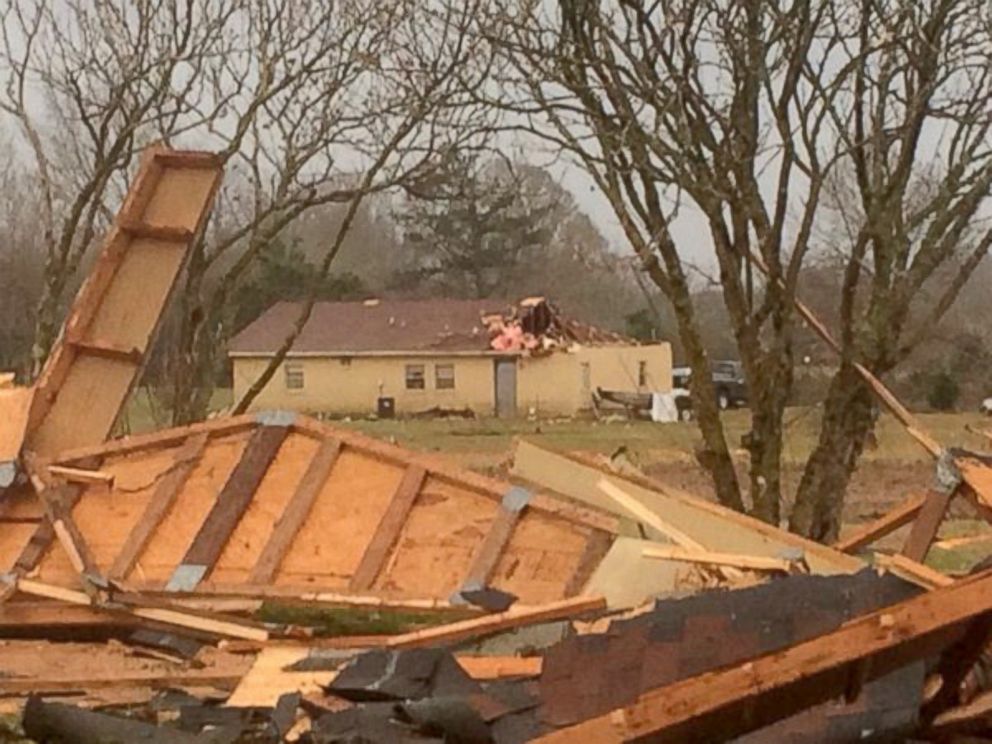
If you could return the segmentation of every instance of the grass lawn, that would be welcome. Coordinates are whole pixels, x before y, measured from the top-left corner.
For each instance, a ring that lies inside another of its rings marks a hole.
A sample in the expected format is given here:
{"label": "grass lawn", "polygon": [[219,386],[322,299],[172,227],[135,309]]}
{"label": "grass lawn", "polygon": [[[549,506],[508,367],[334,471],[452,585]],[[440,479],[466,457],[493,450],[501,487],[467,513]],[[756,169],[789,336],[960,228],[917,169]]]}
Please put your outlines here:
{"label": "grass lawn", "polygon": [[[510,450],[514,437],[526,437],[556,449],[610,452],[622,444],[646,457],[647,461],[670,460],[676,462],[690,455],[700,439],[695,423],[656,424],[646,421],[616,421],[611,423],[574,419],[540,421],[484,419],[476,420],[358,420],[339,423],[381,438],[391,439],[417,449],[456,453],[502,453]],[[878,447],[864,455],[867,461],[928,462],[930,457],[892,416],[883,415],[878,426]],[[981,426],[989,422],[978,414],[921,414],[920,419],[926,430],[946,445],[953,445],[982,450],[989,441],[965,430],[966,424]],[[804,462],[815,444],[819,423],[819,412],[813,408],[792,408],[786,413],[785,462],[795,464]],[[749,428],[750,411],[736,410],[723,414],[731,446],[736,446]]]}
{"label": "grass lawn", "polygon": [[[589,419],[556,419],[537,421],[484,418],[475,420],[447,419],[337,420],[334,424],[354,429],[416,449],[449,453],[457,459],[472,455],[501,456],[509,452],[516,437],[526,437],[554,449],[611,452],[623,444],[640,456],[642,462],[679,462],[690,456],[700,439],[695,423],[656,424],[648,421],[597,421]],[[924,428],[943,444],[983,451],[989,441],[965,430],[966,425],[992,429],[992,421],[976,413],[920,414],[919,418]],[[878,447],[864,454],[865,461],[890,462],[927,462],[930,457],[906,432],[900,423],[889,415],[882,415],[877,431]],[[797,407],[787,410],[784,459],[787,464],[802,464],[814,446],[819,426],[819,410],[813,407]],[[129,403],[122,421],[122,430],[131,434],[169,426],[169,417],[147,389],[139,389]],[[736,447],[750,426],[750,411],[734,410],[723,414],[731,447]],[[211,411],[221,411],[232,405],[231,389],[218,389],[212,394]]]}

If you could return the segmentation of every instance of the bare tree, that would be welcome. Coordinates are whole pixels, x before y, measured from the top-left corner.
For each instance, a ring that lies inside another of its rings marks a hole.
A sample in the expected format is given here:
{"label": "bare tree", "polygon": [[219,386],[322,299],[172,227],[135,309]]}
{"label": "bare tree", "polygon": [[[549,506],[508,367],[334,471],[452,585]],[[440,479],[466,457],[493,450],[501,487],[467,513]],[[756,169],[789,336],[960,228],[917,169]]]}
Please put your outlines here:
{"label": "bare tree", "polygon": [[[850,366],[858,359],[878,373],[891,369],[907,339],[901,338],[916,293],[948,259],[987,194],[986,161],[988,48],[988,10],[978,1],[797,0],[786,4],[764,0],[664,0],[649,4],[635,0],[601,3],[578,0],[520,4],[499,1],[489,26],[516,74],[494,97],[522,129],[569,156],[590,174],[616,215],[642,267],[673,305],[681,341],[693,371],[693,389],[704,446],[700,459],[713,475],[719,500],[733,508],[745,508],[713,393],[684,251],[673,238],[673,223],[688,212],[706,225],[719,268],[720,289],[752,395],[752,430],[743,440],[750,454],[750,497],[752,513],[773,523],[782,519],[781,459],[784,412],[793,383],[796,291],[804,260],[816,249],[815,228],[832,215],[828,189],[849,169],[857,173],[862,217],[852,249],[840,316],[846,356],[826,402],[821,446],[810,461],[791,521],[794,529],[827,540],[835,534],[843,490],[872,419],[868,395]],[[942,313],[988,246],[978,237],[933,312]],[[871,302],[864,308],[854,302],[866,263],[873,263]],[[937,187],[921,200],[909,198],[924,173]],[[934,148],[921,145],[929,127]]]}
{"label": "bare tree", "polygon": [[45,237],[44,289],[37,308],[34,353],[36,371],[47,355],[59,327],[61,303],[69,285],[94,238],[107,223],[107,203],[120,189],[135,152],[165,126],[176,131],[193,123],[188,117],[190,96],[196,93],[201,65],[218,50],[231,8],[215,2],[182,2],[160,3],[143,0],[127,5],[100,0],[66,0],[57,4],[41,0],[5,0],[0,7],[0,74],[2,78],[0,110],[11,118],[29,151],[34,185],[40,195],[39,229]]}
{"label": "bare tree", "polygon": [[[468,109],[459,93],[486,71],[490,60],[465,43],[475,4],[418,0],[382,3],[371,0],[145,0],[126,10],[110,0],[66,3],[56,14],[44,0],[8,0],[3,56],[8,84],[4,110],[16,119],[34,154],[37,180],[46,197],[54,234],[39,317],[37,356],[43,358],[55,333],[58,305],[114,198],[123,192],[127,168],[136,149],[151,139],[221,151],[228,177],[210,233],[192,252],[167,369],[172,383],[169,395],[176,423],[204,416],[229,323],[228,301],[235,286],[276,238],[310,209],[334,202],[355,210],[366,196],[391,188],[430,169],[438,157],[473,136],[480,108]],[[353,220],[346,218],[328,242],[320,269],[325,275]],[[78,150],[83,156],[74,160],[63,155]]]}
{"label": "bare tree", "polygon": [[803,475],[791,521],[792,529],[829,541],[837,534],[844,491],[876,418],[869,391],[853,366],[860,362],[877,376],[893,371],[943,317],[992,244],[988,213],[992,183],[992,67],[992,8],[978,0],[931,0],[915,3],[874,0],[831,18],[829,32],[844,41],[838,63],[847,67],[852,82],[833,112],[845,154],[845,176],[832,188],[828,205],[844,227],[839,242],[847,258],[838,307],[842,360],[826,394],[820,438]]}
{"label": "bare tree", "polygon": [[[708,228],[719,266],[724,298],[755,403],[752,431],[746,440],[751,454],[750,494],[755,514],[774,523],[780,519],[782,418],[792,383],[792,299],[816,214],[818,191],[836,159],[820,145],[833,122],[827,113],[841,80],[823,71],[832,44],[816,39],[816,31],[830,3],[796,3],[784,9],[771,2],[672,1],[649,6],[629,0],[608,6],[576,0],[561,0],[554,9],[535,3],[526,15],[514,14],[509,3],[500,6],[507,31],[504,47],[518,74],[516,89],[503,103],[523,120],[521,126],[571,155],[591,175],[613,209],[644,270],[672,303],[678,323],[680,338],[693,371],[693,389],[704,446],[700,459],[713,475],[719,500],[733,508],[745,508],[710,380],[709,364],[692,300],[690,270],[671,230],[680,209],[694,211]],[[753,266],[754,256],[768,267],[769,281],[763,281]],[[816,85],[807,78],[818,69]]]}

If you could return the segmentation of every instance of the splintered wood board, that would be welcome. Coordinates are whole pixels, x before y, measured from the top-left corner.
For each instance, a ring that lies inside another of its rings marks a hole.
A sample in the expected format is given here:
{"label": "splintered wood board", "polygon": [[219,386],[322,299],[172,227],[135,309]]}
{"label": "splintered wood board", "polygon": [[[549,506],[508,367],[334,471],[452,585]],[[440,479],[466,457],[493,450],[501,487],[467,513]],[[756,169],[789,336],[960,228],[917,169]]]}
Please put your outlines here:
{"label": "splintered wood board", "polygon": [[66,449],[102,442],[107,438],[145,362],[155,334],[194,240],[205,224],[222,174],[214,156],[202,153],[176,153],[157,146],[146,151],[139,170],[92,271],[77,296],[59,340],[41,374],[27,426],[26,448],[40,456],[51,456]]}
{"label": "splintered wood board", "polygon": [[[302,417],[291,420],[260,414],[82,448],[46,464],[72,467],[94,458],[113,481],[83,485],[72,515],[100,573],[117,564],[131,567],[117,578],[142,591],[208,593],[220,587],[252,598],[273,590],[288,599],[321,593],[376,596],[392,600],[448,600],[474,578],[483,563],[491,586],[516,594],[524,604],[537,605],[576,596],[615,538],[615,520],[535,493],[524,499],[522,512],[506,526],[504,501],[513,486],[439,464],[434,460],[349,432],[332,429]],[[188,586],[175,580],[189,562],[189,552],[208,517],[231,496],[240,505],[216,537],[198,579]],[[248,446],[267,425],[285,433],[258,477],[246,482],[231,476],[251,457]],[[53,543],[37,565],[38,579],[62,587],[76,587],[78,580],[61,545]],[[275,528],[289,511],[294,531],[280,542],[277,562],[268,556],[263,574],[255,574]],[[176,489],[168,511],[149,508],[163,482]],[[0,555],[18,556],[31,532],[5,546],[0,534]],[[320,451],[325,455],[310,477],[305,479]],[[184,462],[184,478],[171,477]],[[195,444],[194,460],[186,453]],[[360,565],[365,578],[356,581]]]}

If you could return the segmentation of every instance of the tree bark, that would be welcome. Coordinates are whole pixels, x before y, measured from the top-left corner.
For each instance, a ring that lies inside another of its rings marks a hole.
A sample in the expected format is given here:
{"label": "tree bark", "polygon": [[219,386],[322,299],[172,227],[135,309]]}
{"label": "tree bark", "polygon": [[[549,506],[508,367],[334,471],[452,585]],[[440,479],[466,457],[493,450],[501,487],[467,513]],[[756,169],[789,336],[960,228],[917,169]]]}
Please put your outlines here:
{"label": "tree bark", "polygon": [[798,490],[795,505],[790,518],[790,530],[825,543],[831,543],[838,537],[845,492],[876,418],[871,391],[851,364],[845,361],[832,378],[825,401],[818,442],[806,465]]}
{"label": "tree bark", "polygon": [[702,467],[709,472],[713,481],[718,501],[723,505],[741,512],[745,511],[735,468],[726,440],[714,389],[712,384],[709,361],[695,319],[691,296],[687,284],[680,278],[671,280],[669,297],[678,320],[678,330],[692,372],[690,383],[697,424],[703,440],[702,447],[697,450],[696,455]]}
{"label": "tree bark", "polygon": [[41,296],[37,303],[32,354],[32,377],[36,378],[40,373],[58,336],[61,326],[61,305],[66,286],[65,275],[60,271],[56,271],[47,266]]}
{"label": "tree bark", "polygon": [[784,411],[791,385],[782,385],[763,386],[758,401],[752,400],[752,428],[745,438],[744,444],[750,455],[750,490],[753,516],[776,526],[780,524],[782,495],[781,464]]}

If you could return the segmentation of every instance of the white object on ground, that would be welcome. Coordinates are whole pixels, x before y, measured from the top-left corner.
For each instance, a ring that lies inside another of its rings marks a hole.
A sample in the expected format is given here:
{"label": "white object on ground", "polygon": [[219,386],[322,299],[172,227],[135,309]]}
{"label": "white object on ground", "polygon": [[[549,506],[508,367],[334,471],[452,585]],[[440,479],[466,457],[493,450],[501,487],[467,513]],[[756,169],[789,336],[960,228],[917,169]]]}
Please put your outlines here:
{"label": "white object on ground", "polygon": [[661,422],[663,423],[674,422],[678,420],[678,411],[676,403],[676,395],[672,392],[653,392],[651,400],[651,420],[654,422]]}

